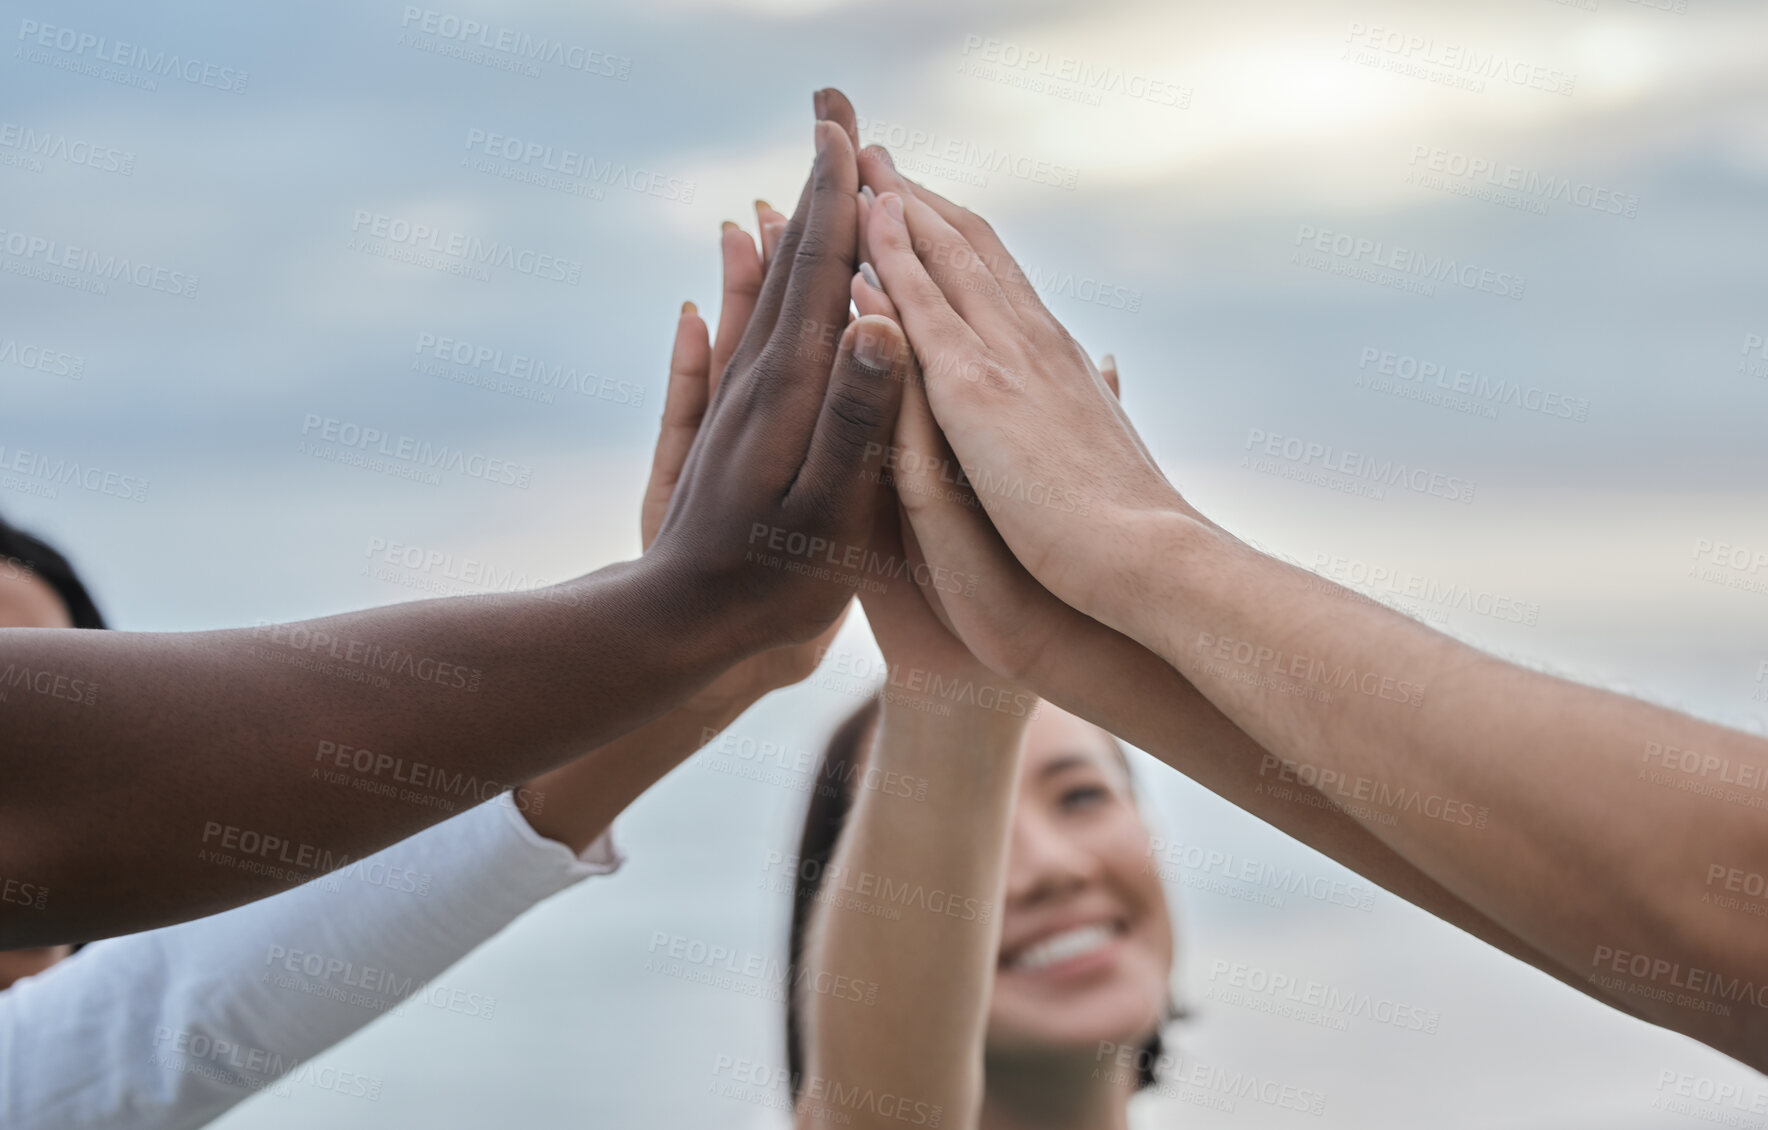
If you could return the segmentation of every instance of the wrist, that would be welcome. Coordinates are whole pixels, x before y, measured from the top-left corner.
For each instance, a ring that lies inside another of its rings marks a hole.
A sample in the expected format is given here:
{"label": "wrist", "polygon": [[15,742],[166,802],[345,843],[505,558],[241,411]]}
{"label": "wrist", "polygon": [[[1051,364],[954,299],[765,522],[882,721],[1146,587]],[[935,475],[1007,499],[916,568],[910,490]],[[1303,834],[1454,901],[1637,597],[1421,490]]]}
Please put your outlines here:
{"label": "wrist", "polygon": [[947,742],[955,731],[980,741],[1015,744],[1041,702],[1035,694],[1016,682],[1003,679],[982,667],[950,677],[913,671],[906,673],[892,665],[885,685],[879,690],[881,721],[897,732],[919,735],[937,734]]}
{"label": "wrist", "polygon": [[1234,539],[1187,505],[1138,511],[1117,516],[1111,527],[1120,532],[1123,566],[1111,572],[1108,583],[1101,587],[1098,608],[1082,610],[1172,662],[1176,653],[1172,650],[1178,631],[1178,618],[1174,615],[1188,591],[1194,592],[1201,574],[1211,567],[1219,567],[1223,550]]}
{"label": "wrist", "polygon": [[890,706],[887,702],[881,713],[876,737],[865,754],[866,772],[894,773],[938,783],[937,790],[929,784],[928,795],[935,807],[964,813],[973,819],[990,798],[1010,794],[1022,759],[1027,718],[1008,716],[989,717],[974,711],[943,716]]}
{"label": "wrist", "polygon": [[[671,670],[693,673],[707,682],[762,646],[755,616],[747,615],[737,599],[715,597],[716,585],[649,552],[635,560],[614,564],[571,584],[591,584],[613,588],[617,618],[642,633],[645,644],[664,655]],[[585,629],[589,631],[606,624],[605,613]]]}
{"label": "wrist", "polygon": [[[606,701],[608,693],[619,693],[620,702],[639,710],[629,723],[601,736],[603,740],[664,717],[688,704],[742,658],[742,637],[726,619],[654,562],[642,558],[610,565],[567,582],[534,592],[533,597],[562,609],[572,627],[565,635],[577,641],[548,672],[564,685],[587,689],[587,699]],[[585,687],[583,678],[605,677]]]}

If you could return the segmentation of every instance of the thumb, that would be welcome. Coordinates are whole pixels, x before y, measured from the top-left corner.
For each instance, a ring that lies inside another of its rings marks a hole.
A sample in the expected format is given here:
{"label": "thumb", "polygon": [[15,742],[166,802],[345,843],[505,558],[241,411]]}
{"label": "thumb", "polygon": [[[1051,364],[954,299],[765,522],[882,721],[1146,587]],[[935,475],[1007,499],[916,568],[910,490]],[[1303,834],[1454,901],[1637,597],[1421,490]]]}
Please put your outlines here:
{"label": "thumb", "polygon": [[811,507],[810,515],[839,515],[861,542],[870,529],[871,507],[888,490],[881,468],[892,437],[912,354],[899,326],[884,316],[868,315],[851,322],[841,338],[824,401],[801,468],[786,501],[789,507]]}

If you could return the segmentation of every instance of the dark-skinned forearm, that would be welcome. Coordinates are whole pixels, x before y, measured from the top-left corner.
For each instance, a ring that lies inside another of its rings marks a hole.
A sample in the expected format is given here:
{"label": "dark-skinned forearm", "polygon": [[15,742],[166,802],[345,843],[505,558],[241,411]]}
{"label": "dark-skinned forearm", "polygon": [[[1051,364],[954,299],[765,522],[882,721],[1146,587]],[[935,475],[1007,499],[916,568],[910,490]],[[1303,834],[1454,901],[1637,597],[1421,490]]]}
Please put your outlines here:
{"label": "dark-skinned forearm", "polygon": [[0,709],[6,728],[0,744],[0,873],[48,892],[42,909],[0,905],[0,948],[101,937],[219,911],[331,870],[445,817],[445,801],[485,798],[630,731],[671,708],[741,656],[740,633],[708,608],[690,608],[640,564],[627,562],[538,593],[417,602],[289,625],[165,635],[29,630],[0,631],[0,667],[28,668],[97,690],[88,701],[14,692]]}

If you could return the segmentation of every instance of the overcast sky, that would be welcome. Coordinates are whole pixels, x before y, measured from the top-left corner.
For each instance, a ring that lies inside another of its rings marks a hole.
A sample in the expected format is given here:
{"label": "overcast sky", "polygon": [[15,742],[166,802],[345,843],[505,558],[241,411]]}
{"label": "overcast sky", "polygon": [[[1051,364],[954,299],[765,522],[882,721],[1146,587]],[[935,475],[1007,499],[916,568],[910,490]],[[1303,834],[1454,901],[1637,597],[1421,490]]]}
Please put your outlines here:
{"label": "overcast sky", "polygon": [[[0,466],[24,451],[102,468],[114,489],[86,491],[17,472],[0,481],[0,511],[69,551],[117,628],[174,631],[316,615],[425,596],[436,575],[368,567],[391,542],[472,559],[540,583],[631,556],[676,309],[684,298],[716,309],[718,222],[752,224],[751,199],[793,202],[810,160],[811,90],[835,83],[908,170],[989,217],[1082,343],[1119,357],[1127,406],[1170,476],[1203,510],[1261,546],[1354,582],[1374,573],[1464,586],[1534,610],[1533,624],[1409,603],[1427,622],[1521,660],[1768,733],[1768,567],[1748,568],[1768,547],[1768,280],[1768,8],[1739,0],[1493,0],[1015,3],[652,0],[640,6],[536,0],[498,5],[25,3],[0,28]],[[717,1055],[779,1059],[776,1005],[644,972],[647,941],[660,929],[774,954],[784,940],[784,903],[757,888],[765,855],[793,838],[803,795],[711,771],[703,753],[643,800],[619,825],[628,868],[555,899],[463,964],[454,975],[500,997],[495,1023],[395,1016],[332,1055],[386,1082],[374,1105],[308,1089],[249,1102],[223,1123],[231,1130],[377,1126],[763,1126],[768,1111],[708,1093]],[[1327,1096],[1317,1119],[1243,1100],[1228,1113],[1181,1089],[1137,1101],[1148,1126],[1683,1127],[1723,1109],[1664,1110],[1663,1072],[1768,1089],[1763,1079],[1698,1046],[1616,1015],[1382,894],[1367,912],[1324,905],[1263,906],[1174,883],[1183,939],[1179,985],[1200,1007],[1178,1041],[1201,1061],[1264,1074]],[[1251,961],[1440,1012],[1435,1036],[1367,1026],[1332,1032],[1205,999],[1215,961]],[[1343,871],[1149,761],[1142,776],[1166,838],[1346,877]],[[317,458],[302,447],[328,427],[369,429],[504,460],[522,483],[397,478]],[[1467,503],[1392,488],[1381,498],[1348,492],[1344,476],[1283,454],[1315,447],[1417,466],[1467,485]],[[774,696],[737,725],[739,732],[815,750],[854,698],[809,685]],[[465,59],[443,30],[466,20],[562,44],[561,60]],[[461,270],[446,249],[415,265],[392,233],[509,246],[512,265]],[[454,365],[435,353],[533,357],[551,377],[476,387],[499,363]],[[92,57],[120,42],[181,57],[192,82]],[[137,283],[44,264],[51,243],[80,263],[128,258]],[[545,188],[531,178],[568,151],[580,164]],[[1468,69],[1494,55],[1520,83]],[[857,617],[843,647],[872,648]]]}

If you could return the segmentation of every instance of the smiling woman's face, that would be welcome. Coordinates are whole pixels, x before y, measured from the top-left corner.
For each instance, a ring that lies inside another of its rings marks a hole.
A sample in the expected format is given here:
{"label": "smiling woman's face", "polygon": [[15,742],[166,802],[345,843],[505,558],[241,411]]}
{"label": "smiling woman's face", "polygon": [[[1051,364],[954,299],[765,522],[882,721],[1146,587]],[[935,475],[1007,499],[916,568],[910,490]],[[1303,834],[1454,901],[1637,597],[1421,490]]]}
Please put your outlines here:
{"label": "smiling woman's face", "polygon": [[1002,924],[1003,935],[990,1011],[989,1047],[995,1053],[1091,1050],[1101,1041],[1139,1044],[1155,1031],[1166,1009],[1175,944],[1165,893],[1149,855],[1150,837],[1137,809],[1128,772],[1109,737],[1085,721],[1044,703],[1029,726],[1012,832]]}

